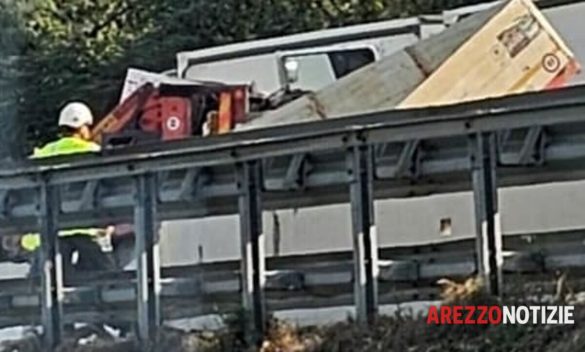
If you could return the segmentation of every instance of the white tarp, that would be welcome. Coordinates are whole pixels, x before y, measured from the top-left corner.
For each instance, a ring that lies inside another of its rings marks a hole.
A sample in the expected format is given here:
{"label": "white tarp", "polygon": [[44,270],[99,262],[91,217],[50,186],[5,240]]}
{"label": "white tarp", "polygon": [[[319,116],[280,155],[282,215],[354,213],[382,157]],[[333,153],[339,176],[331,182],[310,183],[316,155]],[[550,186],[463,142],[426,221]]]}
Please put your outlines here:
{"label": "white tarp", "polygon": [[168,76],[163,74],[151,72],[134,68],[128,68],[119,102],[123,102],[128,97],[141,86],[147,83],[152,83],[156,86],[163,83],[178,85],[182,84],[189,85],[195,83],[192,81]]}

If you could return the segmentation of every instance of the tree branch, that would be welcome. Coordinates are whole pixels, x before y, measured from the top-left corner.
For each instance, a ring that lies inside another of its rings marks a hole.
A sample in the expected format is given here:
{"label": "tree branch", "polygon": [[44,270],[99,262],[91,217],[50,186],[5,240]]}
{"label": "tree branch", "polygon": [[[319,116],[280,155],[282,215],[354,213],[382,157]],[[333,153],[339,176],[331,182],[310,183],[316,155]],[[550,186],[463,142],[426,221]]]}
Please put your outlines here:
{"label": "tree branch", "polygon": [[124,3],[126,4],[120,4],[121,8],[119,10],[115,11],[108,16],[102,23],[98,23],[91,29],[87,35],[91,37],[95,37],[100,31],[108,26],[113,22],[133,8],[133,4]]}

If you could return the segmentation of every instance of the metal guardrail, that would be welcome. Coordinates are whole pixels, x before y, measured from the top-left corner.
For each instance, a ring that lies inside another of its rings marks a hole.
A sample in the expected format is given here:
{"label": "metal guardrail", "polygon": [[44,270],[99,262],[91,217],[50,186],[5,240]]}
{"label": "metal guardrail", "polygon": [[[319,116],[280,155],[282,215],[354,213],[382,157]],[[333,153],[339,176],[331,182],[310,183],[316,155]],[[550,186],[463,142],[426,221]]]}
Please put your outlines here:
{"label": "metal guardrail", "polygon": [[[354,282],[352,255],[350,251],[333,253],[267,258],[267,273],[266,291],[268,308],[273,311],[291,309],[319,308],[353,304],[352,286]],[[380,303],[385,304],[438,299],[435,280],[445,277],[456,278],[467,277],[476,271],[476,264],[473,240],[462,240],[443,243],[397,248],[381,248],[379,266]],[[164,319],[177,319],[209,314],[223,314],[238,310],[242,286],[237,260],[198,265],[163,268],[161,282],[162,315]],[[503,269],[507,275],[521,274],[523,280],[553,279],[555,272],[572,269],[581,270],[585,269],[585,231],[567,231],[557,233],[505,236],[504,262]],[[64,320],[71,323],[76,321],[97,322],[112,321],[132,323],[137,310],[130,304],[136,300],[134,272],[96,274],[88,280],[87,276],[65,289],[64,305],[67,312]],[[41,291],[26,279],[0,281],[0,327],[39,323],[39,314]]]}
{"label": "metal guardrail", "polygon": [[314,123],[306,123],[185,141],[121,151],[112,151],[110,156],[65,157],[27,167],[9,167],[0,170],[0,227],[4,233],[36,230],[40,192],[30,192],[42,185],[63,186],[60,222],[62,227],[90,226],[133,220],[135,178],[146,173],[156,174],[156,193],[159,200],[158,218],[165,220],[237,213],[237,202],[233,201],[238,194],[233,164],[261,159],[263,172],[264,209],[287,208],[346,202],[350,199],[346,190],[348,178],[346,154],[348,149],[362,145],[372,148],[374,167],[375,194],[376,198],[413,196],[470,189],[469,137],[482,132],[498,132],[499,166],[499,186],[508,186],[577,179],[583,176],[577,162],[585,157],[583,142],[585,99],[585,85],[553,92],[538,93],[439,108],[379,112]]}
{"label": "metal guardrail", "polygon": [[110,152],[102,157],[63,157],[0,170],[0,227],[5,234],[40,229],[43,237],[41,253],[47,270],[42,281],[42,314],[48,346],[53,346],[61,337],[63,288],[54,261],[56,257],[56,230],[61,227],[97,225],[134,219],[137,236],[136,298],[140,338],[147,340],[154,335],[160,322],[159,268],[154,230],[157,220],[240,213],[242,303],[250,318],[249,325],[260,334],[265,326],[266,283],[261,212],[266,209],[287,208],[351,201],[354,245],[353,260],[354,290],[358,320],[365,324],[375,316],[379,297],[379,272],[374,213],[374,198],[405,197],[472,189],[475,198],[477,233],[477,270],[485,278],[491,293],[500,294],[502,289],[502,252],[497,193],[497,187],[579,179],[585,176],[585,85],[553,91],[527,94],[443,107],[378,112],[313,123],[299,124]]}

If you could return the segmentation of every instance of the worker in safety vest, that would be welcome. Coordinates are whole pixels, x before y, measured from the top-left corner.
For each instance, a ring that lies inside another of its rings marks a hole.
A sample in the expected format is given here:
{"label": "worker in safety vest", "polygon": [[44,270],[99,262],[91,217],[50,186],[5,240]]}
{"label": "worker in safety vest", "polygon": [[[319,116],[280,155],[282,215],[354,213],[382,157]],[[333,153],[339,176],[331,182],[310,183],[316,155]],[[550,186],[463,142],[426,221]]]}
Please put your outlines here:
{"label": "worker in safety vest", "polygon": [[[59,232],[59,245],[63,260],[63,267],[65,274],[75,268],[81,270],[114,270],[115,262],[111,254],[112,249],[110,239],[113,228],[109,227],[105,229],[67,229]],[[60,112],[59,121],[60,139],[47,144],[41,148],[35,148],[32,159],[47,158],[62,155],[100,151],[100,146],[92,141],[90,128],[93,123],[93,116],[90,110],[85,104],[78,102],[73,102],[66,105]],[[39,275],[38,249],[41,241],[39,234],[31,233],[21,237],[20,246],[32,255],[31,275]],[[75,253],[77,256],[77,263],[73,265]]]}

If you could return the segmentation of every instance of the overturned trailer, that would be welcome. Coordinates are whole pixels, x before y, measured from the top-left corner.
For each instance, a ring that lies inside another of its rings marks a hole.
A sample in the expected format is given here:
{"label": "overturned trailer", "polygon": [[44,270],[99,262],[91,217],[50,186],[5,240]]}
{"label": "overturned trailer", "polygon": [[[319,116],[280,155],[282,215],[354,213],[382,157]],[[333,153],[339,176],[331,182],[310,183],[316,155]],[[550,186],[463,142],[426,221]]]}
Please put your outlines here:
{"label": "overturned trailer", "polygon": [[572,52],[543,15],[530,0],[512,0],[483,11],[460,22],[440,33],[357,70],[313,94],[309,94],[275,111],[267,112],[260,118],[242,125],[242,129],[269,127],[279,124],[294,123],[341,117],[345,115],[391,108],[414,108],[450,104],[559,87],[563,85],[579,72],[580,68]]}
{"label": "overturned trailer", "polygon": [[[566,80],[571,84],[577,81],[571,78],[578,66],[572,51],[585,55],[580,34],[574,32],[585,12],[585,3],[551,7],[538,11],[530,2],[514,1],[503,3],[493,3],[447,11],[443,15],[430,18],[426,16],[360,26],[372,32],[371,38],[358,37],[352,27],[251,42],[179,54],[179,67],[187,79],[231,77],[235,83],[258,76],[260,82],[277,81],[278,76],[268,71],[241,70],[259,58],[268,61],[271,56],[281,60],[291,57],[299,61],[298,76],[300,83],[310,82],[301,76],[312,75],[317,69],[306,62],[318,60],[326,70],[332,70],[332,61],[322,60],[324,54],[341,51],[352,55],[352,50],[343,51],[342,47],[351,44],[353,49],[361,45],[376,53],[373,63],[337,79],[325,78],[314,84],[319,90],[238,127],[243,130],[342,116],[353,111],[363,112],[381,108],[433,104],[534,90],[553,88]],[[376,202],[380,225],[378,231],[380,244],[387,246],[445,241],[471,237],[474,231],[471,193],[459,193],[429,198],[415,198],[407,200],[383,200]],[[282,210],[264,213],[264,225],[267,236],[267,254],[284,255],[347,249],[351,247],[351,238],[342,234],[349,233],[349,205],[332,205],[318,208]],[[168,264],[231,259],[239,257],[236,216],[187,221],[167,222],[163,224],[162,260]],[[509,215],[501,220],[506,233],[523,233],[584,227],[585,223],[573,211],[553,206],[553,202],[562,203],[580,187],[577,183],[528,190],[514,189],[501,191],[501,202]],[[414,143],[404,150],[403,178],[417,177],[416,165],[431,156],[432,149]],[[525,138],[536,148],[545,141],[540,130],[534,130]],[[585,205],[585,201],[571,196],[575,210]],[[299,52],[314,44],[311,56],[302,56]],[[532,149],[526,148],[525,162],[533,160]],[[288,81],[279,81],[268,87],[282,88]],[[310,176],[310,163],[302,162],[302,167]],[[426,75],[414,59],[428,68]],[[380,32],[383,24],[394,33]],[[239,72],[246,77],[231,76],[229,72]],[[318,33],[322,33],[322,42],[315,42]],[[421,217],[430,221],[420,222]]]}

